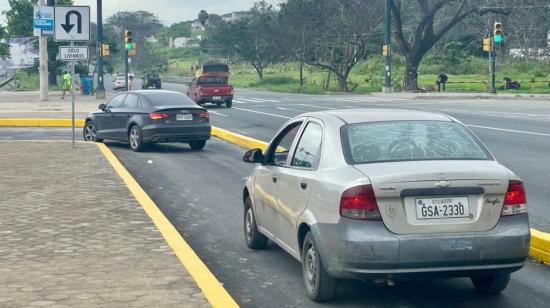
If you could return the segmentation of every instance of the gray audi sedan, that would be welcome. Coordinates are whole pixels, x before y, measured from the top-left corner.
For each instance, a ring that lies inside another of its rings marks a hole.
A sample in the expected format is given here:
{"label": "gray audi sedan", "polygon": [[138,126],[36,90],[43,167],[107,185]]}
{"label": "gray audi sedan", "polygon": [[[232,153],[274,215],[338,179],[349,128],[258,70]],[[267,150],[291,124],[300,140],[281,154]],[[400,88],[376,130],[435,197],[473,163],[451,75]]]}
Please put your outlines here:
{"label": "gray audi sedan", "polygon": [[269,238],[302,263],[303,278],[308,296],[315,301],[327,301],[334,297],[338,279],[372,280],[392,284],[397,280],[431,277],[470,277],[475,288],[481,293],[498,294],[507,287],[511,273],[520,269],[528,256],[530,238],[525,191],[522,181],[511,171],[497,162],[484,145],[459,121],[445,114],[395,109],[363,109],[307,113],[288,121],[275,136],[263,154],[260,149],[248,150],[243,157],[244,161],[256,164],[243,190],[245,243],[252,249],[264,248]]}
{"label": "gray audi sedan", "polygon": [[158,142],[179,142],[188,143],[193,150],[201,150],[211,135],[211,127],[209,121],[209,113],[185,95],[177,92],[163,91],[140,90],[121,93],[115,96],[106,104],[100,104],[97,110],[87,116],[83,130],[83,140],[101,142],[105,139],[110,139],[128,142],[132,150],[137,151],[143,150],[147,144]]}

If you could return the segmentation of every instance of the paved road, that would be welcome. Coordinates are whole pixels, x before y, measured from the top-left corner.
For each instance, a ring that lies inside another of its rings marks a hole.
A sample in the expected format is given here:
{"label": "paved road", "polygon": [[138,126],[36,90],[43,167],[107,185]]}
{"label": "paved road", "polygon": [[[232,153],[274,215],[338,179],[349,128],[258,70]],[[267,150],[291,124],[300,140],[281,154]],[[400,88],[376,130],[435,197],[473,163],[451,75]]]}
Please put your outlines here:
{"label": "paved road", "polygon": [[[251,251],[246,248],[242,235],[242,205],[241,196],[243,179],[251,168],[240,161],[242,149],[218,140],[212,140],[202,152],[191,152],[186,145],[156,145],[147,153],[133,153],[124,145],[111,142],[110,147],[179,230],[241,305],[255,307],[317,307],[305,297],[299,264],[275,245],[264,251]],[[449,114],[468,124],[492,151],[497,159],[519,174],[526,181],[531,219],[536,228],[549,231],[550,210],[547,205],[550,193],[546,188],[548,184],[550,143],[550,102],[479,100],[426,101],[414,100],[391,101],[370,96],[318,96],[283,94],[243,90],[238,92],[232,109],[210,107],[212,124],[267,141],[289,117],[312,110],[329,110],[333,108],[404,108],[441,111]],[[467,279],[438,280],[400,283],[396,287],[376,286],[347,282],[342,284],[338,292],[339,299],[329,306],[353,307],[369,305],[376,306],[452,306],[514,307],[519,306],[544,307],[550,300],[550,268],[530,261],[524,269],[515,274],[509,288],[501,297],[483,297],[474,293]],[[0,135],[6,134],[33,136],[29,131],[12,129]],[[164,84],[165,89],[186,91],[183,85]]]}

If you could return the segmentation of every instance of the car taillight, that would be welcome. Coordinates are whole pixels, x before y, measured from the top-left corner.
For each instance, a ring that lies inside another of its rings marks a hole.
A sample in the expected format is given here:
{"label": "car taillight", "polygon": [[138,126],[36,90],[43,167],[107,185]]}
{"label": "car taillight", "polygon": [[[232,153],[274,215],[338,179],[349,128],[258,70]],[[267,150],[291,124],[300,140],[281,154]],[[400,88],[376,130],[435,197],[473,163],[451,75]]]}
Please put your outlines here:
{"label": "car taillight", "polygon": [[230,94],[233,95],[234,95],[234,88],[231,88]]}
{"label": "car taillight", "polygon": [[203,92],[201,88],[199,91],[199,96],[203,96]]}
{"label": "car taillight", "polygon": [[159,113],[154,112],[150,113],[149,114],[149,118],[153,120],[167,118],[171,117],[170,116],[170,114],[163,113]]}
{"label": "car taillight", "polygon": [[507,192],[505,196],[503,208],[500,216],[505,216],[521,214],[527,212],[526,196],[524,186],[522,182],[517,180],[510,180],[509,183]]}
{"label": "car taillight", "polygon": [[360,185],[348,189],[342,194],[339,208],[340,216],[346,218],[364,220],[381,220],[381,216],[372,185]]}
{"label": "car taillight", "polygon": [[203,118],[209,118],[209,113],[207,112],[201,112],[197,114],[198,117]]}

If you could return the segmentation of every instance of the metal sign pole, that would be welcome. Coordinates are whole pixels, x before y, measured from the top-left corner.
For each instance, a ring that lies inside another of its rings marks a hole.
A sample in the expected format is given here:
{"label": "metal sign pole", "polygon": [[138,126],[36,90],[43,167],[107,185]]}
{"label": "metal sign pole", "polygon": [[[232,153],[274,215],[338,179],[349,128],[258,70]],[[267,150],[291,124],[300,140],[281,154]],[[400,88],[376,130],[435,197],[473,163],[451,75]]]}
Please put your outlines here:
{"label": "metal sign pole", "polygon": [[[71,90],[72,106],[72,110],[71,114],[72,118],[72,144],[73,150],[75,147],[75,95],[74,90],[75,76],[75,62],[73,59],[71,62]],[[71,41],[71,47],[74,47],[74,41]]]}

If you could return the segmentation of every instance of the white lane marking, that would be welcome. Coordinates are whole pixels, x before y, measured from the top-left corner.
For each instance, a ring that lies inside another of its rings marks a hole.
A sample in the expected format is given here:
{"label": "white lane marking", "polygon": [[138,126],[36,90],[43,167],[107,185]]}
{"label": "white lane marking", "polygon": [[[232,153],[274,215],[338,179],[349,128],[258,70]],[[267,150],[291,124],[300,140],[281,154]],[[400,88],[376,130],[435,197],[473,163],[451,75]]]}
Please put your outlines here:
{"label": "white lane marking", "polygon": [[233,100],[234,103],[243,104],[248,104],[252,102],[245,102],[240,100],[234,99]]}
{"label": "white lane marking", "polygon": [[317,105],[305,104],[298,104],[298,105],[306,107],[310,107],[323,109],[334,110],[338,108],[329,107],[326,107]]}
{"label": "white lane marking", "polygon": [[212,110],[208,110],[208,112],[216,115],[227,117],[228,115],[222,113],[217,111]]}
{"label": "white lane marking", "polygon": [[259,103],[264,102],[262,101],[250,98],[239,98],[239,100],[250,102]]}
{"label": "white lane marking", "polygon": [[250,98],[252,99],[264,102],[272,102],[279,103],[280,101],[272,99],[256,98]]}
{"label": "white lane marking", "polygon": [[236,109],[250,112],[255,113],[271,116],[276,117],[287,119],[291,119],[291,117],[284,116],[280,115],[274,114],[263,112],[252,110],[247,109],[243,108],[242,108],[237,107],[233,109]]}
{"label": "white lane marking", "polygon": [[288,111],[290,111],[303,112],[302,110],[298,110],[284,107],[276,107],[276,109]]}
{"label": "white lane marking", "polygon": [[541,133],[524,131],[518,130],[507,129],[491,127],[481,126],[476,125],[472,125],[466,124],[466,126],[470,127],[486,129],[493,130],[509,132],[527,134],[541,136],[550,137],[550,134]]}

